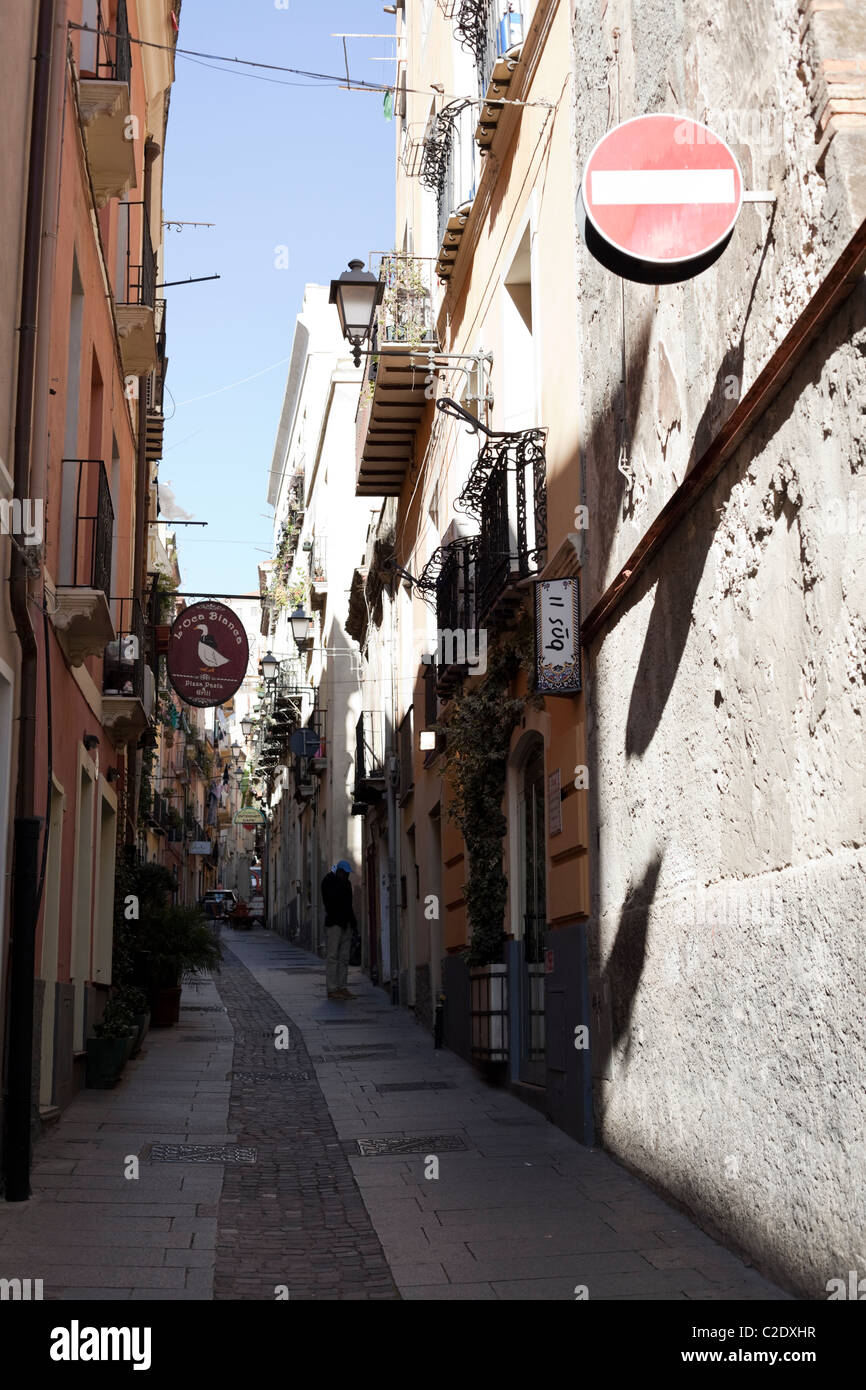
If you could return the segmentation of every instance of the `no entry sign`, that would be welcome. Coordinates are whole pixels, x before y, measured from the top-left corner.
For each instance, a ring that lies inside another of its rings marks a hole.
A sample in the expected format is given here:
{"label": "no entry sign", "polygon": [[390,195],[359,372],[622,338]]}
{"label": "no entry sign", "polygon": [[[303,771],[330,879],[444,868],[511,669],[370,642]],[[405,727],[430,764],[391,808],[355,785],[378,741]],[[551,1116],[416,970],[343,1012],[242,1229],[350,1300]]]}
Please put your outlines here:
{"label": "no entry sign", "polygon": [[688,279],[708,268],[725,251],[742,205],[743,185],[739,164],[727,144],[701,123],[676,114],[656,114],[631,119],[610,130],[594,147],[584,169],[578,203],[580,227],[588,249],[608,269],[622,277],[643,283],[664,284]]}
{"label": "no entry sign", "polygon": [[190,705],[204,708],[217,706],[229,700],[243,682],[247,672],[249,656],[247,636],[242,623],[230,608],[218,602],[199,602],[182,611],[172,625],[167,661],[168,678],[180,698]]}

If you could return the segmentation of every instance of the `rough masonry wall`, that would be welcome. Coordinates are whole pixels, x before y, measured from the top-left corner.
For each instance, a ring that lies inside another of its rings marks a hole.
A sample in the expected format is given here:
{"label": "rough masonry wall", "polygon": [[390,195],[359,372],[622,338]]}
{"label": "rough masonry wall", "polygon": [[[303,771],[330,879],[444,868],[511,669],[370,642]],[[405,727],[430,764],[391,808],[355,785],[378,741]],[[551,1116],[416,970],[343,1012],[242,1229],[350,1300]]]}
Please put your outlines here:
{"label": "rough masonry wall", "polygon": [[[603,1142],[782,1280],[811,1296],[826,1297],[826,1281],[864,1265],[864,904],[866,881],[863,715],[866,698],[866,292],[861,288],[839,312],[740,451],[674,534],[593,649],[589,675],[591,792],[596,850],[591,952],[610,997],[610,1054],[595,1058],[597,1119]],[[576,17],[576,158],[582,163],[616,111],[611,28],[619,26],[622,119],[651,110],[679,110],[705,120],[734,146],[749,188],[772,188],[777,207],[747,208],[718,265],[683,287],[625,286],[627,392],[621,387],[620,285],[579,247],[583,485],[591,513],[583,566],[585,606],[589,608],[780,341],[863,215],[845,134],[820,155],[813,79],[796,4],[634,4]]]}

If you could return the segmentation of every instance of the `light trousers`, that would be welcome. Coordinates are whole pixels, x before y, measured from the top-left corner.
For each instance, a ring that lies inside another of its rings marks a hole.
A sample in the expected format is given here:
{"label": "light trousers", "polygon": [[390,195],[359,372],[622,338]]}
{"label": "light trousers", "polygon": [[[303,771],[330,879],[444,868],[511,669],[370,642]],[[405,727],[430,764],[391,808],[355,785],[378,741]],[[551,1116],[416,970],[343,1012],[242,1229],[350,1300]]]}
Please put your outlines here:
{"label": "light trousers", "polygon": [[331,925],[327,927],[326,985],[328,994],[347,987],[348,966],[352,940],[352,929],[348,926]]}

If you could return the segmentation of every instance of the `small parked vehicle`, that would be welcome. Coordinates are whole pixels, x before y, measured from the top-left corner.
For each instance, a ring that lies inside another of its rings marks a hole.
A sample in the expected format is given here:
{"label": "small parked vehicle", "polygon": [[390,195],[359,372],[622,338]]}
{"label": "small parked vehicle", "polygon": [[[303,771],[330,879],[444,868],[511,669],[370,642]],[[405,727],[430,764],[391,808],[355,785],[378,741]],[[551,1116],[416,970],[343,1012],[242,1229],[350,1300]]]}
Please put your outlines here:
{"label": "small parked vehicle", "polygon": [[200,901],[200,906],[212,923],[226,919],[233,913],[237,904],[238,897],[234,890],[217,889],[206,892]]}

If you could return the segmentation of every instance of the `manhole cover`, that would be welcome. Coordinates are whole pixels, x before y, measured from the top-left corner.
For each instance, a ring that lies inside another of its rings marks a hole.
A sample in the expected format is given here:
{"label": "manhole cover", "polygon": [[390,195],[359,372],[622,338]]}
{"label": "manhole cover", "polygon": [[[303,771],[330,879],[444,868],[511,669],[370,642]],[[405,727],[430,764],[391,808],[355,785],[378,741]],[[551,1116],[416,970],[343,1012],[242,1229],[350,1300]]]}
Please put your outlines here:
{"label": "manhole cover", "polygon": [[247,1146],[232,1144],[198,1145],[192,1144],[166,1144],[154,1143],[145,1146],[139,1156],[145,1162],[188,1163],[253,1164],[257,1162],[257,1149]]}
{"label": "manhole cover", "polygon": [[229,1074],[231,1079],[246,1082],[257,1082],[269,1083],[283,1081],[305,1082],[311,1080],[311,1074],[306,1071],[257,1071],[235,1070]]}
{"label": "manhole cover", "polygon": [[376,1090],[381,1093],[393,1093],[427,1091],[439,1091],[447,1089],[453,1089],[452,1083],[431,1081],[419,1081],[416,1082],[376,1083]]}
{"label": "manhole cover", "polygon": [[466,1150],[467,1146],[462,1137],[455,1135],[440,1135],[421,1137],[371,1137],[356,1140],[358,1151],[361,1156],[373,1156],[405,1154],[422,1152],[427,1153],[458,1152]]}

